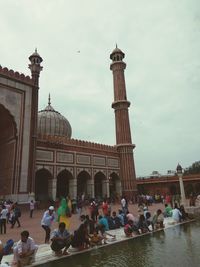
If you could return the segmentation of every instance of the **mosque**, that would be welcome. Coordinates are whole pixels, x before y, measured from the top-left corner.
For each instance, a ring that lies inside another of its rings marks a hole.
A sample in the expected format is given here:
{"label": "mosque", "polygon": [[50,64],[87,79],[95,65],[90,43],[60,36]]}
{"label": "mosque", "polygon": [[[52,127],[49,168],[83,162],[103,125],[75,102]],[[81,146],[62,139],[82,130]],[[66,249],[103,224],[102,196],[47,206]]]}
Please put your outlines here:
{"label": "mosque", "polygon": [[0,66],[0,124],[1,128],[0,135],[0,198],[5,198],[22,203],[28,201],[30,194],[34,194],[36,199],[43,201],[69,195],[74,198],[83,194],[89,197],[119,196],[124,195],[129,198],[135,195],[137,190],[133,151],[135,146],[132,142],[129,118],[129,109],[130,103],[127,99],[126,94],[126,89],[124,71],[127,65],[123,60],[125,55],[117,46],[110,55],[111,62],[110,69],[113,75],[114,97],[112,105],[115,115],[116,143],[114,146],[103,144],[93,143],[89,141],[77,140],[72,138],[72,129],[69,121],[52,107],[50,96],[45,109],[38,112],[38,101],[39,79],[43,67],[41,66],[42,58],[36,50],[29,58],[30,61],[29,68],[31,72],[31,77]]}

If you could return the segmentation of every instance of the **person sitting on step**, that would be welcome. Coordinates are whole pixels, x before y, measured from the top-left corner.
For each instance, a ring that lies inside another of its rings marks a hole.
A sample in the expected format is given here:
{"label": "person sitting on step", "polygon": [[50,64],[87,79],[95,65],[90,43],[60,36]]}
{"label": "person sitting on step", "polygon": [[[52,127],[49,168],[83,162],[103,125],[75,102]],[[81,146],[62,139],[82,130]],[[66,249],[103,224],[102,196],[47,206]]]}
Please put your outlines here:
{"label": "person sitting on step", "polygon": [[21,232],[21,238],[17,243],[13,250],[14,256],[14,260],[13,265],[18,267],[22,267],[33,263],[34,262],[36,253],[38,249],[38,247],[35,243],[33,239],[34,238],[29,237],[29,232],[25,230]]}
{"label": "person sitting on step", "polygon": [[[58,229],[55,229],[51,234],[51,239],[52,243],[51,244],[51,248],[55,253],[57,256],[64,255],[68,255],[67,249],[68,249],[71,243],[71,236],[69,232],[67,231],[66,226],[64,222],[60,222],[59,225]],[[61,250],[64,249],[63,251]]]}

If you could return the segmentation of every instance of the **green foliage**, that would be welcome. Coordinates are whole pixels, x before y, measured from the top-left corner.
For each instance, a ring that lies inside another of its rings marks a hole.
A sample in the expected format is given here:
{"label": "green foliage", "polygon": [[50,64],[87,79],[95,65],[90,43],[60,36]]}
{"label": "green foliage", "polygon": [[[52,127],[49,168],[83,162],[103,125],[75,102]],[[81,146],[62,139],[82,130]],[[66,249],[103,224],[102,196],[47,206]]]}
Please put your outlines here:
{"label": "green foliage", "polygon": [[200,172],[200,161],[198,161],[194,162],[189,168],[187,168],[184,172],[185,175],[190,174],[199,174]]}

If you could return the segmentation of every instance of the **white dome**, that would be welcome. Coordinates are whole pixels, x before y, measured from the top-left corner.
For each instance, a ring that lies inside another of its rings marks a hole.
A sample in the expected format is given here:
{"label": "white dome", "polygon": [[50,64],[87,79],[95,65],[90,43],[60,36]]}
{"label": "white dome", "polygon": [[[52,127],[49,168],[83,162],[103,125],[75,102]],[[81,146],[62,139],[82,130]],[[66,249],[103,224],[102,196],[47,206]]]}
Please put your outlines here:
{"label": "white dome", "polygon": [[38,112],[38,134],[41,138],[44,135],[59,136],[64,137],[71,138],[72,133],[72,129],[70,124],[68,120],[58,112],[54,110],[55,109],[51,106],[50,99],[49,100],[48,106],[45,109]]}

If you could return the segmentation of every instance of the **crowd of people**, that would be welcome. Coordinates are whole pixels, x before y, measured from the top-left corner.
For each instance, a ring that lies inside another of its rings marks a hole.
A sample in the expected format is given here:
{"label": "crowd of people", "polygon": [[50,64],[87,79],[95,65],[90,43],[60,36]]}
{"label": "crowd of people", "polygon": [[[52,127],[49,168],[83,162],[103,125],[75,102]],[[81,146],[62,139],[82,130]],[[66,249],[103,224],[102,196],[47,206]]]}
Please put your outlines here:
{"label": "crowd of people", "polygon": [[[77,201],[75,206],[69,198],[62,198],[58,206],[52,205],[44,212],[41,221],[41,226],[45,232],[44,239],[44,243],[49,244],[51,249],[55,254],[57,256],[69,254],[69,246],[76,251],[86,249],[90,247],[107,243],[109,237],[114,240],[116,236],[107,231],[122,228],[124,232],[125,236],[129,237],[164,228],[164,217],[171,217],[176,222],[188,219],[188,215],[185,211],[184,206],[177,202],[172,205],[170,197],[166,196],[165,201],[165,207],[163,210],[159,209],[153,214],[149,211],[149,203],[144,198],[138,202],[138,214],[134,214],[129,211],[129,203],[125,197],[122,197],[120,202],[121,208],[118,210],[113,210],[110,201],[106,198],[100,203],[94,199],[91,199],[89,206],[89,214],[83,214],[83,205]],[[4,246],[0,241],[0,261],[3,256],[13,252],[13,264],[18,267],[22,267],[34,261],[38,247],[35,243],[33,238],[29,236],[29,232],[26,230],[21,232],[21,238],[16,244],[11,238]],[[1,217],[1,233],[6,233],[6,226],[9,222],[12,229],[17,222],[18,227],[21,227],[20,221],[21,211],[17,203],[4,203],[0,211]],[[72,233],[69,231],[70,225],[70,219],[73,213],[78,213],[80,218],[80,224],[76,230]],[[32,218],[34,209],[34,201],[30,201],[30,218]],[[52,229],[52,223],[56,221],[58,222],[58,228],[53,230]]]}

